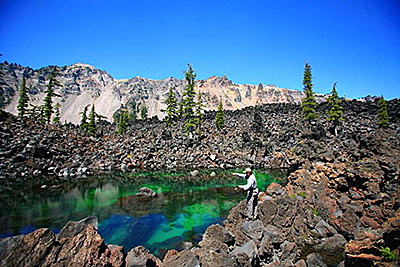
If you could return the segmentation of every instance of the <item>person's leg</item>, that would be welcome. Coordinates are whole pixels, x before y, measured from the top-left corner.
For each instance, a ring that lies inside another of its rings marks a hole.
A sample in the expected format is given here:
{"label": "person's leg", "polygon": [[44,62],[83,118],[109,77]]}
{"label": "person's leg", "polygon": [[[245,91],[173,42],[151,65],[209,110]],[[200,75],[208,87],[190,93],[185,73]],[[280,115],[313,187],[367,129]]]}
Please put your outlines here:
{"label": "person's leg", "polygon": [[258,193],[255,193],[253,197],[253,217],[255,220],[258,215]]}
{"label": "person's leg", "polygon": [[253,209],[254,199],[253,192],[250,191],[247,199],[247,215],[248,219],[251,219],[253,216]]}

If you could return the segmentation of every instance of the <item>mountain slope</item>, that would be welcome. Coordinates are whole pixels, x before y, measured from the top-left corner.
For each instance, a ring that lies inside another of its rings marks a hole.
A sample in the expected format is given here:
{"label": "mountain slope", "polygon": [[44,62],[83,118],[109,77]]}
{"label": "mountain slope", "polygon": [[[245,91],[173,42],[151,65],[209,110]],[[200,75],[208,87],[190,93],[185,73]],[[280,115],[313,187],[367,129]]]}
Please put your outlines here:
{"label": "mountain slope", "polygon": [[[61,102],[61,119],[75,123],[79,123],[80,119],[79,113],[85,105],[94,103],[97,112],[111,120],[113,115],[121,105],[134,102],[146,106],[148,110],[148,115],[163,118],[164,114],[160,110],[165,108],[165,102],[169,88],[173,86],[179,100],[185,87],[185,81],[171,77],[159,80],[155,80],[139,77],[117,80],[104,71],[83,63],[77,63],[70,66],[61,67],[58,79],[63,86],[54,90],[63,97],[56,97],[55,102]],[[266,103],[299,103],[304,94],[300,91],[280,88],[274,85],[261,85],[235,84],[225,76],[221,77],[212,76],[206,80],[196,80],[196,91],[201,91],[207,109],[217,109],[218,104],[221,99],[225,109],[231,110]],[[36,70],[18,65],[5,63],[0,64],[3,75],[0,80],[4,84],[0,91],[0,106],[5,110],[15,114],[19,96],[19,88],[24,74],[26,78],[31,103],[35,105],[41,105],[48,80],[52,67],[50,66]]]}

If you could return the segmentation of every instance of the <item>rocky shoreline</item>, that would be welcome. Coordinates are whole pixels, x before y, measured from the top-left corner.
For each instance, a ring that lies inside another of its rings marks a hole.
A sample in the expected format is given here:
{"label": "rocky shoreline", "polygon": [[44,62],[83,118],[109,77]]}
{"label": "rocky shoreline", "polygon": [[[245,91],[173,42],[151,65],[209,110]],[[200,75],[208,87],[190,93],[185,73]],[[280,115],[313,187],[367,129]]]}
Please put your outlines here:
{"label": "rocky shoreline", "polygon": [[[19,262],[19,266],[27,266],[36,260],[36,265],[49,266],[73,266],[75,262],[93,266],[395,266],[396,262],[387,262],[380,250],[386,247],[398,253],[400,242],[400,190],[399,186],[400,166],[400,100],[388,101],[390,128],[380,129],[377,125],[377,103],[352,101],[343,103],[345,120],[336,137],[324,119],[325,105],[320,104],[318,121],[309,128],[301,118],[300,107],[290,104],[272,104],[225,112],[226,126],[222,134],[214,129],[214,112],[206,113],[202,133],[189,140],[181,131],[180,125],[170,128],[154,118],[131,125],[125,137],[115,134],[115,125],[104,122],[96,137],[89,137],[75,125],[55,126],[42,126],[28,120],[24,128],[20,120],[4,113],[1,118],[0,181],[2,187],[34,180],[38,175],[47,174],[56,182],[103,171],[123,168],[128,155],[132,155],[137,169],[160,170],[226,168],[250,166],[257,168],[288,168],[288,183],[284,188],[274,183],[260,196],[259,217],[256,221],[245,221],[245,201],[232,209],[223,226],[215,225],[208,228],[197,248],[180,251],[169,251],[161,262],[142,247],[135,248],[126,254],[121,247],[105,245],[92,223],[79,233],[64,227],[58,238],[47,229],[41,229],[22,237],[3,239],[1,243],[4,249],[0,257],[4,264]],[[59,253],[69,247],[75,251],[63,256]],[[31,247],[24,247],[30,240],[36,240]],[[11,252],[21,247],[21,256]],[[71,245],[77,239],[80,246]],[[131,258],[138,261],[130,265]]]}

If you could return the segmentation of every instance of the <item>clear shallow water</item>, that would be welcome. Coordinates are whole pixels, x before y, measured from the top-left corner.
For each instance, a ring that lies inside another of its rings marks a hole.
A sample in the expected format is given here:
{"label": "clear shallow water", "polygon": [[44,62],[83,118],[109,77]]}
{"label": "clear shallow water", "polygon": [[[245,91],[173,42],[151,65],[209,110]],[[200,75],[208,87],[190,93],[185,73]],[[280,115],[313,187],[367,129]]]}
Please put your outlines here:
{"label": "clear shallow water", "polygon": [[[46,227],[51,229],[56,233],[70,220],[79,220],[85,217],[93,215],[99,217],[99,232],[107,243],[123,245],[127,251],[136,246],[143,245],[156,255],[171,248],[180,249],[184,241],[188,242],[197,243],[206,229],[209,225],[222,222],[226,217],[230,209],[246,196],[242,190],[236,190],[234,185],[246,183],[241,178],[233,179],[225,173],[221,173],[211,178],[206,173],[193,178],[180,174],[141,173],[134,175],[124,175],[118,174],[94,177],[89,179],[77,179],[73,182],[54,187],[43,189],[39,186],[31,188],[16,188],[12,190],[3,190],[0,195],[0,238],[9,236],[29,233],[39,228]],[[158,194],[156,198],[149,202],[144,202],[135,196],[141,187],[148,187],[152,189]],[[264,190],[274,180],[268,174],[258,173],[257,178],[260,189]]]}

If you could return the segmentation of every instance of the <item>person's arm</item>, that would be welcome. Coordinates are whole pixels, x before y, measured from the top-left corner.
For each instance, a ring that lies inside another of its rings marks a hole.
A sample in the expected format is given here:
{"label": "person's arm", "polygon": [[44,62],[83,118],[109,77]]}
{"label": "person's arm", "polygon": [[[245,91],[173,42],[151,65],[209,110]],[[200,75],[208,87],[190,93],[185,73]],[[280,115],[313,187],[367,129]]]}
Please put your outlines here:
{"label": "person's arm", "polygon": [[245,179],[246,178],[246,174],[236,173],[232,173],[232,175],[240,177]]}
{"label": "person's arm", "polygon": [[254,176],[252,176],[254,175],[250,176],[248,180],[246,185],[240,185],[239,187],[245,190],[251,189],[249,188],[252,187],[253,183]]}

